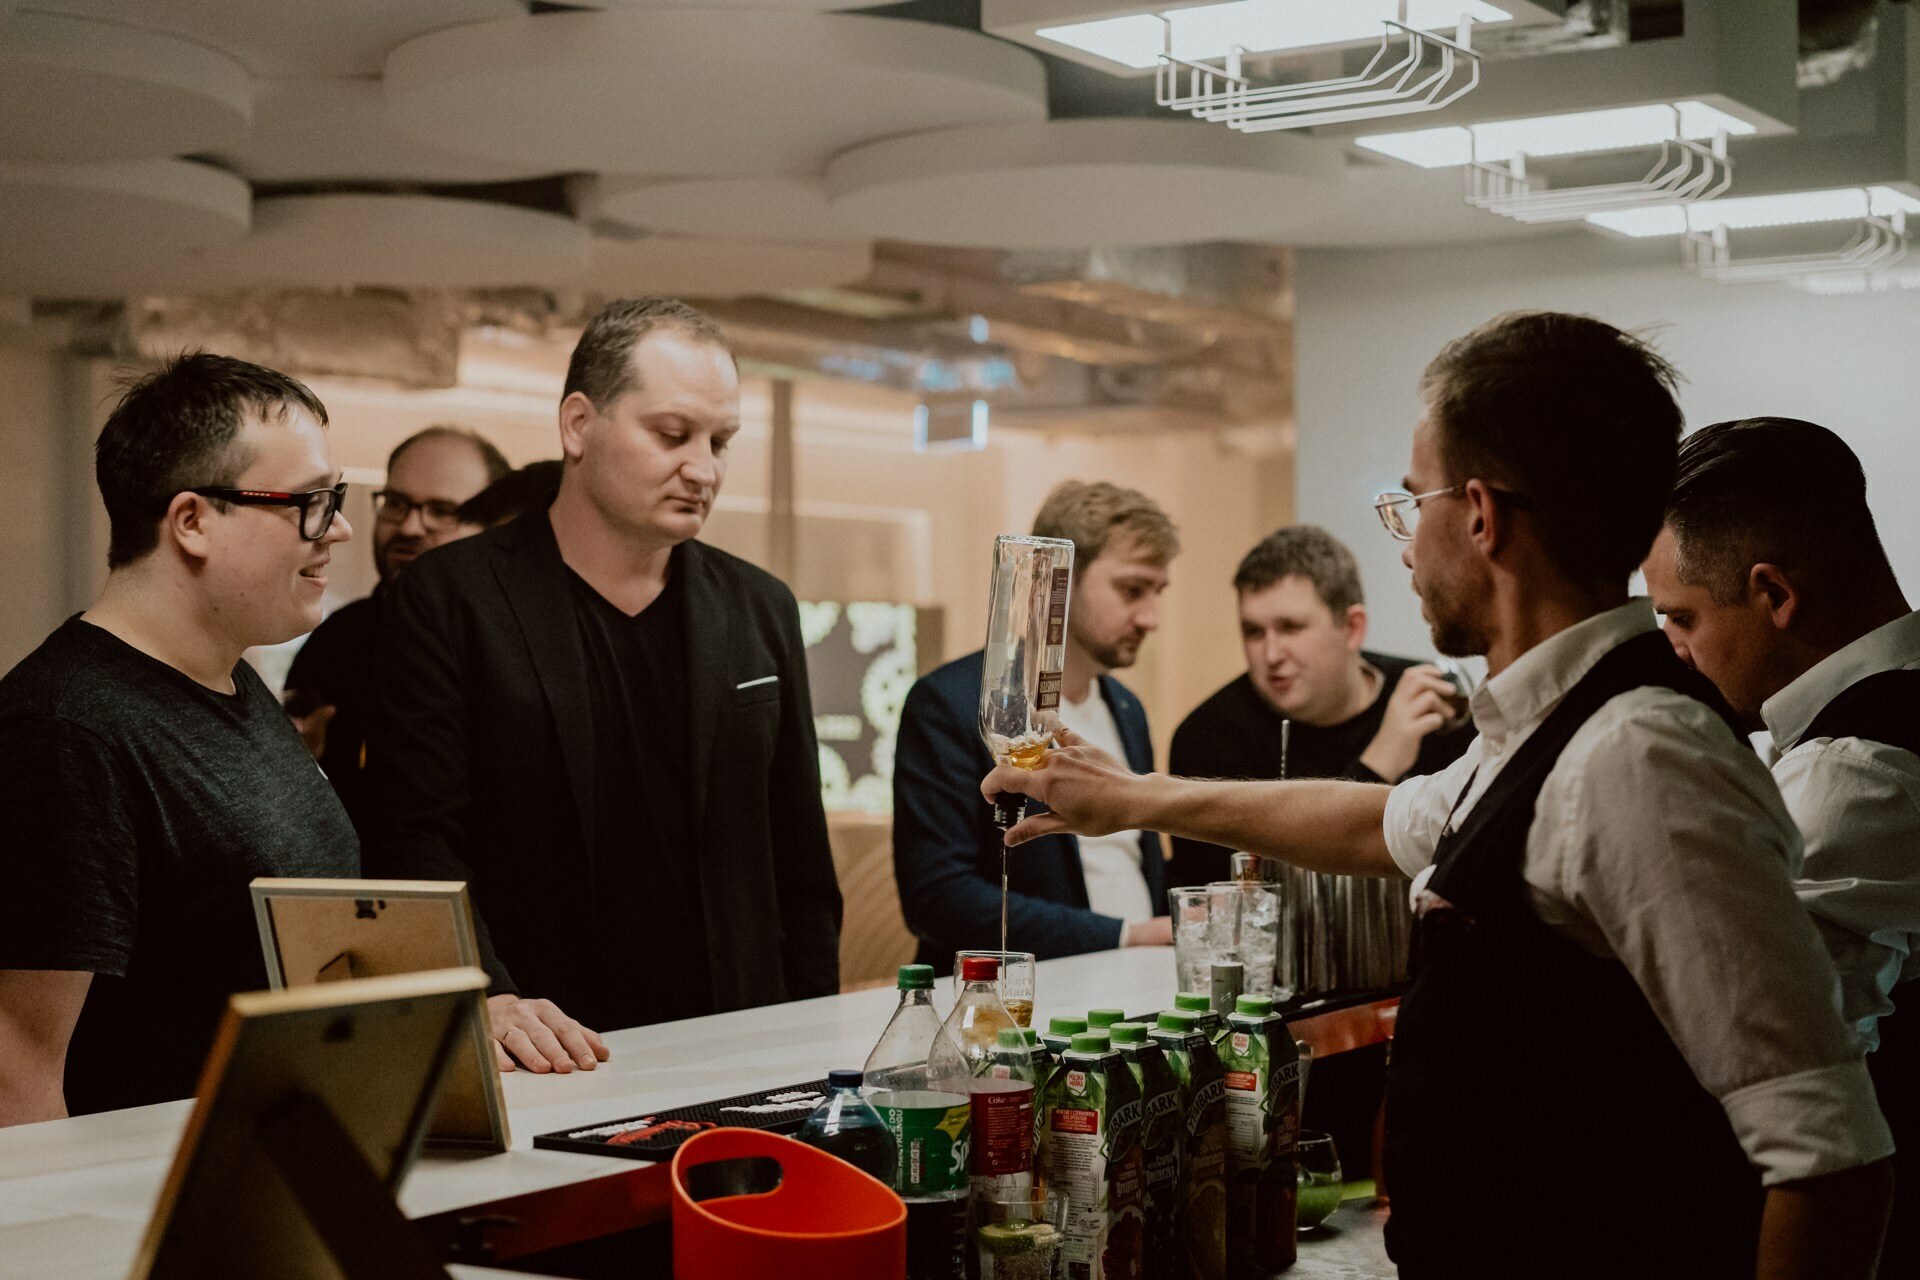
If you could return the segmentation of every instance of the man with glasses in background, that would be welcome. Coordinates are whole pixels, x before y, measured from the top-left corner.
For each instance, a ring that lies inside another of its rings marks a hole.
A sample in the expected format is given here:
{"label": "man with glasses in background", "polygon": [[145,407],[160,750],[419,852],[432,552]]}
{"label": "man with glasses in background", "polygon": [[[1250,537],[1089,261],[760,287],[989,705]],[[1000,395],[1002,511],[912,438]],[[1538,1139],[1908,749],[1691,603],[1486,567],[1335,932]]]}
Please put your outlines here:
{"label": "man with glasses in background", "polygon": [[[1834,968],[1793,891],[1801,841],[1775,787],[1712,686],[1677,659],[1644,599],[1629,598],[1628,579],[1654,541],[1675,475],[1680,425],[1673,369],[1641,341],[1588,317],[1516,312],[1447,345],[1426,370],[1405,489],[1379,499],[1441,653],[1487,656],[1490,676],[1470,704],[1480,735],[1448,770],[1389,786],[1346,781],[1216,782],[1141,775],[1071,740],[1033,772],[995,769],[982,793],[1022,792],[1050,806],[1007,833],[1010,845],[1054,832],[1146,828],[1265,854],[1321,872],[1412,877],[1416,918],[1411,985],[1397,1016],[1387,1104],[1388,1248],[1404,1280],[1451,1276],[1866,1278],[1873,1275],[1891,1198],[1891,1140],[1858,1046],[1837,1012]],[[1669,1190],[1684,1199],[1683,1230],[1637,1230],[1633,1216]],[[1487,1196],[1502,1205],[1499,1229],[1485,1226]]]}
{"label": "man with glasses in background", "polygon": [[374,649],[384,591],[405,566],[433,547],[479,532],[483,526],[460,519],[459,507],[512,470],[497,448],[479,434],[457,426],[435,425],[407,437],[389,455],[385,486],[374,495],[373,556],[379,581],[372,595],[338,609],[315,629],[296,655],[285,683],[285,704],[362,835],[371,830],[370,793],[365,781],[367,725],[373,713]]}
{"label": "man with glasses in background", "polygon": [[129,386],[97,438],[96,476],[111,524],[107,582],[93,606],[65,623],[0,682],[0,810],[8,830],[0,851],[0,1126],[190,1097],[228,995],[267,985],[248,886],[255,876],[355,877],[361,868],[357,835],[271,693],[241,656],[248,647],[284,643],[317,623],[332,550],[351,536],[322,405],[305,386],[275,371],[217,355],[187,354]]}

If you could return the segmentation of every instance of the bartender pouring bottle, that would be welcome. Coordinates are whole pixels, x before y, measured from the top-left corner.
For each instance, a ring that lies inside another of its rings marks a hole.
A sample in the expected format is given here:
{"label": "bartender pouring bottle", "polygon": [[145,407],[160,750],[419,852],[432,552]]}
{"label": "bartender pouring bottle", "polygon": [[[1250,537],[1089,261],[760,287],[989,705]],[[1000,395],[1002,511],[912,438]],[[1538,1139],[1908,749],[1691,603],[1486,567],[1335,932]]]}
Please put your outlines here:
{"label": "bartender pouring bottle", "polygon": [[1416,915],[1412,981],[1398,1018],[1387,1099],[1388,1250],[1404,1277],[1717,1278],[1872,1277],[1891,1201],[1891,1140],[1860,1053],[1835,1007],[1835,970],[1792,887],[1800,839],[1763,764],[1732,730],[1731,713],[1710,685],[1680,662],[1626,582],[1653,542],[1675,471],[1680,421],[1672,368],[1639,340],[1588,317],[1517,312],[1450,343],[1426,370],[1405,488],[1378,501],[1442,654],[1487,656],[1490,677],[1471,702],[1480,734],[1450,769],[1393,786],[1338,781],[1208,782],[1135,774],[1070,737],[1037,773],[995,770],[982,792],[1023,792],[1050,807],[1008,832],[1012,844],[1057,831],[1159,830],[1335,873],[1411,877]]}

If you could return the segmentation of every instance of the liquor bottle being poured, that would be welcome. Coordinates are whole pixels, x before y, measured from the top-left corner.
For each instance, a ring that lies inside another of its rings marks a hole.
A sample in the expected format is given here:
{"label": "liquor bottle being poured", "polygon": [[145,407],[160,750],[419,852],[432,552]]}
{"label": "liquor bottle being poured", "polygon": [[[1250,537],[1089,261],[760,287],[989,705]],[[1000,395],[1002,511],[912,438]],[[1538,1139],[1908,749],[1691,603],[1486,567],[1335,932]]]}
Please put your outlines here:
{"label": "liquor bottle being poured", "polygon": [[[979,711],[980,731],[994,762],[1031,770],[1040,766],[1051,746],[1058,727],[1074,546],[1070,540],[1003,534],[996,539]],[[1002,831],[1016,824],[1024,814],[1025,799],[1005,794],[995,803],[994,822]],[[1002,952],[1007,948],[1007,852],[1002,846]]]}

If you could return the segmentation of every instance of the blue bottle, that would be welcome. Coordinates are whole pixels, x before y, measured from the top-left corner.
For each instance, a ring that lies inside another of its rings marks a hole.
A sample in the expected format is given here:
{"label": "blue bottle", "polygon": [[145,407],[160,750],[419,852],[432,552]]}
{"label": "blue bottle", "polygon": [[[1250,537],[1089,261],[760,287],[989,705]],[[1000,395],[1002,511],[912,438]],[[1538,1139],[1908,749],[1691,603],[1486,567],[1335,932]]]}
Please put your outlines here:
{"label": "blue bottle", "polygon": [[851,1069],[830,1070],[827,1095],[808,1118],[795,1138],[846,1161],[883,1182],[891,1183],[896,1171],[895,1139],[880,1116],[862,1094],[863,1071]]}

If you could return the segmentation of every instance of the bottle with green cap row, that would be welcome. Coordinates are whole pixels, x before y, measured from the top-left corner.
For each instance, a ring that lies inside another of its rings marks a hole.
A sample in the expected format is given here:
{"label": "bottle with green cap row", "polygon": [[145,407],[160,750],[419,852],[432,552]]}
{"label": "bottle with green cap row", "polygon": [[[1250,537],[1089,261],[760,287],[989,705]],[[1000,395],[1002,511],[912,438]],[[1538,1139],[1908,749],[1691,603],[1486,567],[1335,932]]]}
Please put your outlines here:
{"label": "bottle with green cap row", "polygon": [[1125,1020],[1125,1014],[1123,1010],[1116,1008],[1089,1009],[1086,1020],[1088,1030],[1109,1030],[1115,1025]]}
{"label": "bottle with green cap row", "polygon": [[1063,1192],[1068,1201],[1068,1219],[1064,1252],[1069,1276],[1089,1280],[1132,1280],[1143,1275],[1144,1191],[1143,1157],[1139,1142],[1142,1113],[1141,1093],[1129,1068],[1105,1031],[1088,1031],[1075,1035],[1045,1092],[1041,1160],[1047,1187]]}
{"label": "bottle with green cap row", "polygon": [[1231,1272],[1246,1276],[1266,1276],[1295,1262],[1297,1188],[1296,1151],[1299,1124],[1298,1049],[1270,996],[1241,996],[1237,999],[1221,1049],[1228,1127],[1228,1232]]}
{"label": "bottle with green cap row", "polygon": [[895,1165],[891,1185],[907,1204],[908,1280],[964,1280],[970,1105],[967,1093],[938,1087],[928,1067],[936,1046],[943,1042],[942,1021],[932,1003],[934,976],[931,965],[909,964],[898,968],[898,1007],[865,1064],[864,1083],[867,1096],[894,1139]]}
{"label": "bottle with green cap row", "polygon": [[1222,1280],[1226,1273],[1226,1127],[1223,1071],[1210,1039],[1199,1029],[1197,1013],[1185,1010],[1162,1011],[1150,1038],[1160,1045],[1181,1089],[1186,1152],[1180,1232],[1185,1244],[1186,1266],[1172,1274],[1198,1280]]}
{"label": "bottle with green cap row", "polygon": [[1191,992],[1178,992],[1175,998],[1175,1009],[1195,1014],[1199,1030],[1217,1047],[1220,1040],[1226,1033],[1226,1022],[1224,1016],[1214,1009],[1209,996],[1205,993]]}
{"label": "bottle with green cap row", "polygon": [[1142,1120],[1140,1138],[1144,1184],[1144,1276],[1178,1276],[1184,1267],[1184,1250],[1178,1228],[1183,1191],[1181,1173],[1184,1155],[1184,1123],[1179,1084],[1161,1046],[1150,1038],[1148,1025],[1140,1022],[1118,1022],[1109,1029],[1112,1040],[1140,1088],[1142,1097]]}
{"label": "bottle with green cap row", "polygon": [[1040,1038],[1057,1063],[1069,1048],[1072,1036],[1085,1032],[1090,1029],[1086,1019],[1077,1017],[1055,1016],[1049,1019],[1048,1030]]}

